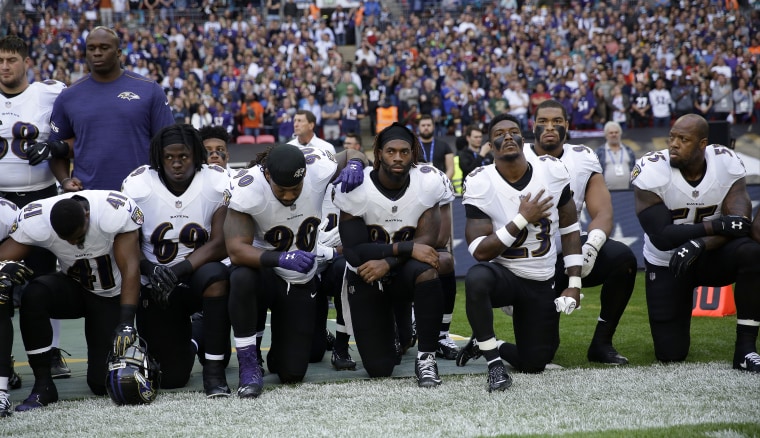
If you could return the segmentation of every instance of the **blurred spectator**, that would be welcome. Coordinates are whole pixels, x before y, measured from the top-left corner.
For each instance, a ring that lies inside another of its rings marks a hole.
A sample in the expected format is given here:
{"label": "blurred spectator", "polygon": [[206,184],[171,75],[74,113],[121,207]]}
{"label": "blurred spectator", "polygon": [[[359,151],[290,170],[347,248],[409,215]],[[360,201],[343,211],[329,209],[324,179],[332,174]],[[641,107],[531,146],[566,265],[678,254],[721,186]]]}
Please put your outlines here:
{"label": "blurred spectator", "polygon": [[201,103],[191,117],[191,123],[194,128],[198,130],[204,127],[212,125],[213,121],[212,115],[209,112],[205,104]]}
{"label": "blurred spectator", "polygon": [[717,80],[713,81],[711,92],[711,96],[713,101],[713,119],[718,120],[727,120],[733,111],[733,96],[731,84],[728,80],[725,74],[721,72],[717,74]]}
{"label": "blurred spectator", "polygon": [[293,119],[297,110],[291,103],[291,99],[286,98],[282,100],[281,106],[277,109],[276,118],[277,130],[277,137],[279,142],[287,142],[291,140],[293,136]]}
{"label": "blurred spectator", "polygon": [[338,140],[341,134],[341,128],[340,123],[342,111],[342,107],[336,102],[332,92],[327,92],[325,96],[325,102],[321,109],[322,118],[323,138],[328,141],[333,141]]}
{"label": "blurred spectator", "polygon": [[671,89],[671,99],[674,104],[674,114],[676,118],[694,111],[694,86],[689,83],[690,77],[691,76],[681,75],[675,80],[675,84]]}
{"label": "blurred spectator", "polygon": [[331,23],[335,37],[335,41],[338,46],[344,46],[346,43],[346,33],[348,25],[349,19],[348,15],[343,11],[342,7],[339,3],[331,15],[330,23]]}
{"label": "blurred spectator", "polygon": [[596,102],[593,95],[593,92],[588,89],[585,84],[580,84],[573,100],[573,105],[572,128],[580,130],[594,129],[594,119],[593,119],[596,109]]}
{"label": "blurred spectator", "polygon": [[700,115],[706,119],[710,120],[713,109],[713,103],[712,94],[709,86],[709,82],[704,80],[699,83],[697,90],[695,92],[694,103],[695,109],[695,113]]}
{"label": "blurred spectator", "polygon": [[604,96],[604,89],[596,87],[594,89],[594,99],[596,104],[595,109],[593,116],[594,124],[595,129],[602,129],[606,123],[610,118],[610,107],[608,103],[608,99]]}
{"label": "blurred spectator", "polygon": [[746,124],[750,122],[752,115],[752,98],[750,90],[748,89],[746,80],[742,78],[739,78],[737,88],[733,91],[734,113],[734,122],[738,124]]}
{"label": "blurred spectator", "polygon": [[665,89],[665,82],[663,78],[658,78],[655,83],[655,89],[651,90],[649,94],[649,100],[651,104],[652,113],[654,120],[654,127],[670,127],[671,113],[671,107],[674,103],[671,99],[671,92]]}
{"label": "blurred spectator", "polygon": [[611,94],[610,105],[612,112],[612,120],[620,125],[622,129],[626,129],[630,103],[628,96],[623,93],[621,85],[616,85],[612,90]]}
{"label": "blurred spectator", "polygon": [[241,123],[244,135],[259,136],[263,124],[263,118],[264,108],[258,100],[258,96],[255,94],[250,94],[246,99],[240,110]]}
{"label": "blurred spectator", "polygon": [[483,142],[483,131],[477,127],[470,125],[465,130],[466,147],[459,151],[457,155],[459,158],[459,166],[462,172],[463,177],[465,177],[476,168],[493,163],[493,156],[491,153],[491,147],[489,142]]}
{"label": "blurred spectator", "polygon": [[340,122],[342,135],[345,135],[349,133],[361,134],[360,123],[365,116],[366,110],[360,97],[352,93],[346,96],[344,102],[341,106],[340,113],[341,117]]}
{"label": "blurred spectator", "polygon": [[651,103],[646,86],[643,82],[636,82],[634,91],[631,96],[631,104],[630,108],[631,116],[630,120],[631,124],[631,127],[648,127],[651,119]]}
{"label": "blurred spectator", "polygon": [[529,132],[528,121],[528,109],[530,101],[527,93],[523,89],[521,82],[518,80],[513,80],[509,82],[509,87],[504,91],[503,95],[509,104],[509,113],[517,118],[520,124],[521,132]]}
{"label": "blurred spectator", "polygon": [[621,190],[628,189],[630,185],[630,174],[635,164],[636,158],[632,149],[621,142],[622,134],[622,128],[618,123],[611,121],[604,124],[604,132],[606,143],[596,149],[596,153],[602,166],[602,171],[607,187],[611,190]]}

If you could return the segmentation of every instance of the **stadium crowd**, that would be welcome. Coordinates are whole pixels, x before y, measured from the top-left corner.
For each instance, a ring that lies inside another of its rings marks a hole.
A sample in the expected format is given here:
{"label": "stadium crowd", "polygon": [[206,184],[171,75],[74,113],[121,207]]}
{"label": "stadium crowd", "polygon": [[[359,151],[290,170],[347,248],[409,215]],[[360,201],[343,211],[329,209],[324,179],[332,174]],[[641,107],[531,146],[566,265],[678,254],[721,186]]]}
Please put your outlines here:
{"label": "stadium crowd", "polygon": [[[84,40],[95,25],[113,26],[122,39],[123,67],[156,80],[171,98],[175,120],[196,126],[223,125],[232,136],[270,134],[281,140],[292,138],[292,119],[297,109],[308,109],[316,115],[318,133],[326,126],[332,141],[361,129],[360,119],[370,118],[368,135],[375,135],[378,107],[395,109],[387,114],[414,129],[421,114],[432,114],[437,135],[462,135],[469,124],[483,128],[495,114],[506,111],[518,118],[525,129],[538,104],[551,97],[562,101],[570,115],[571,129],[601,129],[608,120],[620,123],[623,129],[654,125],[665,126],[684,113],[695,112],[710,119],[747,123],[760,117],[760,77],[757,64],[760,53],[760,11],[750,4],[705,0],[681,1],[537,2],[422,3],[418,1],[391,8],[374,0],[364,1],[358,9],[322,11],[313,3],[302,9],[292,0],[286,2],[248,3],[131,1],[92,2],[47,0],[41,6],[32,1],[5,13],[1,34],[18,34],[30,44],[35,67],[29,73],[31,80],[55,79],[70,85],[85,74]],[[356,41],[355,58],[347,59],[337,46]]]}

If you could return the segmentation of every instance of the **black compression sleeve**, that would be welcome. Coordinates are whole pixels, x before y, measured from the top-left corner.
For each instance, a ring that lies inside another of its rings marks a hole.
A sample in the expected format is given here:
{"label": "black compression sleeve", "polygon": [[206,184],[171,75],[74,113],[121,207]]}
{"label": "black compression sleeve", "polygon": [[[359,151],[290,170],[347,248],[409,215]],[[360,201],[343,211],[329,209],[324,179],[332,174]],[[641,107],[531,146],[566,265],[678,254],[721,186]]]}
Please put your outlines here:
{"label": "black compression sleeve", "polygon": [[381,244],[369,242],[366,224],[362,219],[357,217],[347,220],[341,220],[339,226],[339,230],[343,247],[343,253],[348,263],[356,267],[369,260],[378,260],[393,256],[393,244]]}
{"label": "black compression sleeve", "polygon": [[465,204],[465,209],[466,217],[470,219],[491,219],[488,215],[478,208],[469,204]]}
{"label": "black compression sleeve", "polygon": [[640,224],[654,246],[661,251],[667,251],[675,248],[692,239],[706,236],[707,232],[703,223],[689,224],[673,224],[670,210],[662,202],[645,209],[638,214]]}
{"label": "black compression sleeve", "polygon": [[569,184],[564,187],[560,199],[558,203],[558,207],[560,207],[564,206],[567,202],[572,201],[572,198],[573,194],[570,188]]}

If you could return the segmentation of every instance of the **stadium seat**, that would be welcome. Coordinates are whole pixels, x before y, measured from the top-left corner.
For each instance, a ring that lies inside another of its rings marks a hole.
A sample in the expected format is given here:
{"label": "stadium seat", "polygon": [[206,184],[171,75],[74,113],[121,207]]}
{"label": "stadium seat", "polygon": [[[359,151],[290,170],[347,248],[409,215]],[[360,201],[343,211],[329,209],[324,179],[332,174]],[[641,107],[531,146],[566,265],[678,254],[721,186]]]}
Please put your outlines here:
{"label": "stadium seat", "polygon": [[254,144],[256,143],[256,139],[254,136],[250,135],[241,135],[237,137],[237,143],[240,144]]}
{"label": "stadium seat", "polygon": [[275,143],[275,137],[272,135],[267,134],[263,134],[256,137],[256,143],[258,144],[271,143]]}

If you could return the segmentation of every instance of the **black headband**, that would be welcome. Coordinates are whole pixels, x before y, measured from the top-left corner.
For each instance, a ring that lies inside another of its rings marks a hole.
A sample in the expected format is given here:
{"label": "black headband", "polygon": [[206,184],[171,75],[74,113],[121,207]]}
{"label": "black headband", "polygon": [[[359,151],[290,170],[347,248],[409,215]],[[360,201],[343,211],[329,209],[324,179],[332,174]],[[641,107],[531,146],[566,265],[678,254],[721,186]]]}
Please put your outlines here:
{"label": "black headband", "polygon": [[382,130],[379,134],[378,144],[379,144],[381,148],[390,141],[395,140],[402,140],[407,142],[413,146],[414,144],[414,134],[407,128],[403,125],[395,121],[394,123]]}

